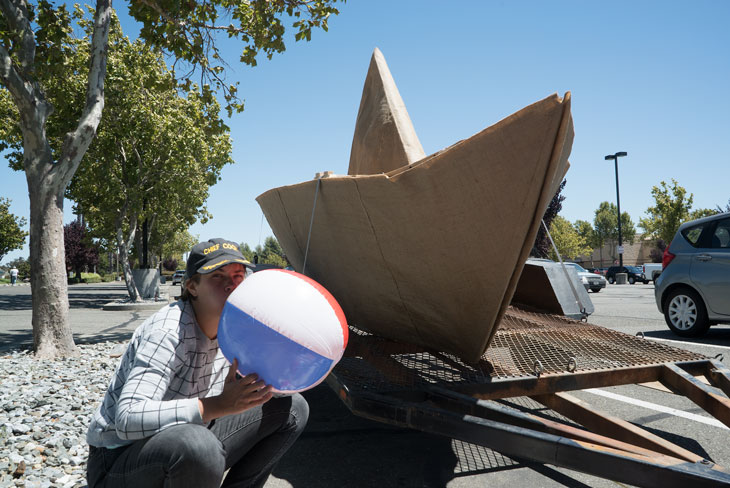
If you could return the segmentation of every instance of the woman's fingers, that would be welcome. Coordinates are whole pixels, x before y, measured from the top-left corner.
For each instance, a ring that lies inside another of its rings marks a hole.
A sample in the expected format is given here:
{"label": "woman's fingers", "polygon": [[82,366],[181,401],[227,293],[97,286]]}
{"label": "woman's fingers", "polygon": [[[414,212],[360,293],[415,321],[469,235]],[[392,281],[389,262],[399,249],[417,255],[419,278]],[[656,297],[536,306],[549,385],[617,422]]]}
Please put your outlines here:
{"label": "woman's fingers", "polygon": [[225,382],[227,383],[233,381],[235,378],[238,366],[238,362],[236,358],[235,357],[229,369]]}

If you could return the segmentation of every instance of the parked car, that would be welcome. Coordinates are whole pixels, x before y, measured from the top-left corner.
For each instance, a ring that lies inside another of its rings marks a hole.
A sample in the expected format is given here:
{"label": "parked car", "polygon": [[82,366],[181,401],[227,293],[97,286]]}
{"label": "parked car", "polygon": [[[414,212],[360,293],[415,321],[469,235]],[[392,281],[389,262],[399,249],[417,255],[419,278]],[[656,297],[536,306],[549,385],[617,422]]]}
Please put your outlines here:
{"label": "parked car", "polygon": [[655,284],[655,296],[657,307],[664,316],[668,327],[679,336],[694,337],[704,334],[710,326],[719,323],[730,323],[730,213],[724,213],[688,222],[681,225],[669,246],[665,249],[663,257],[663,270]]}
{"label": "parked car", "polygon": [[172,285],[181,284],[182,284],[183,279],[185,272],[185,270],[176,270],[172,277]]}
{"label": "parked car", "polygon": [[662,263],[644,263],[641,268],[644,275],[652,281],[656,282],[656,280],[662,271]]}
{"label": "parked car", "polygon": [[587,292],[589,289],[595,293],[601,292],[599,291],[606,287],[606,279],[602,276],[588,271],[576,263],[565,262],[565,265],[573,267],[576,271],[578,276]]}
{"label": "parked car", "polygon": [[641,282],[645,284],[649,282],[639,268],[632,266],[612,266],[607,269],[605,276],[609,284],[613,284],[616,280],[615,275],[618,273],[625,273],[628,275],[627,280],[629,284],[633,284],[637,282]]}

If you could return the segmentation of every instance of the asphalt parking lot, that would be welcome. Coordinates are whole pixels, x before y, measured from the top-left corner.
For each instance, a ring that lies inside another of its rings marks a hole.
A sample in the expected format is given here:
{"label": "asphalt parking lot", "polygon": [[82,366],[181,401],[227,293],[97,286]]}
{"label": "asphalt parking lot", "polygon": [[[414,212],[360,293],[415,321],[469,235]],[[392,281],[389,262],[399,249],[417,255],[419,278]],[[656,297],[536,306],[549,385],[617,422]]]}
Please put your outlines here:
{"label": "asphalt parking lot", "polygon": [[[413,487],[533,486],[538,487],[612,487],[625,485],[566,469],[509,458],[492,450],[444,437],[407,429],[402,429],[354,416],[327,386],[321,385],[305,394],[311,406],[312,415],[307,430],[275,470],[266,487]],[[730,466],[730,447],[727,442],[729,431],[686,399],[654,387],[632,385],[577,392],[573,394],[597,409],[625,419],[723,466]],[[634,335],[641,331],[647,340],[659,341],[711,356],[724,353],[723,363],[730,364],[730,325],[713,327],[705,337],[691,340],[680,340],[669,331],[654,303],[652,284],[646,285],[610,285],[598,294],[590,293],[596,310],[589,322]],[[105,340],[126,340],[132,332],[152,311],[102,311],[101,306],[106,302],[124,297],[123,285],[113,284],[77,285],[69,288],[72,326],[77,343]],[[0,348],[10,348],[31,343],[30,287],[0,287]]]}

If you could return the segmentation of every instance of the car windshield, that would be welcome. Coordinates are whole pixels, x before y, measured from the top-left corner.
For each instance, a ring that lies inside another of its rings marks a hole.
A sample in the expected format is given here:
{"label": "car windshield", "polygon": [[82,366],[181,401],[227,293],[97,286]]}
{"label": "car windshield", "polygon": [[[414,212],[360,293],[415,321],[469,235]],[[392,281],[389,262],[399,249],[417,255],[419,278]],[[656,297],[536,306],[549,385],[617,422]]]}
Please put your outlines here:
{"label": "car windshield", "polygon": [[567,265],[571,266],[575,268],[577,272],[587,272],[585,269],[578,264],[576,263],[564,263]]}

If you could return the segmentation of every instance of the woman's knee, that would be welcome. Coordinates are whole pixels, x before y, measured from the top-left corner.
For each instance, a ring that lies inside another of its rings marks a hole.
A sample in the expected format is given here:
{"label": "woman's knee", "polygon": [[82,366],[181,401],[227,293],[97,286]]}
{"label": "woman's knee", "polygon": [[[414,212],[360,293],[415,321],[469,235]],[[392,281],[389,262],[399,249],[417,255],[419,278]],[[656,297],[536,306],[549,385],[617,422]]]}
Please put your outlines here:
{"label": "woman's knee", "polygon": [[291,396],[292,403],[291,406],[291,414],[296,418],[297,422],[302,424],[302,427],[306,425],[309,415],[309,407],[308,403],[304,397],[301,394],[297,393]]}
{"label": "woman's knee", "polygon": [[167,444],[170,451],[170,476],[182,479],[189,477],[196,479],[202,478],[207,479],[221,479],[225,470],[225,452],[221,443],[211,431],[202,425],[184,424],[168,428],[156,435],[166,434],[159,440]]}
{"label": "woman's knee", "polygon": [[307,402],[301,394],[297,393],[290,396],[274,400],[280,401],[287,404],[289,414],[283,426],[286,430],[295,430],[298,436],[305,428],[309,417],[309,406]]}

